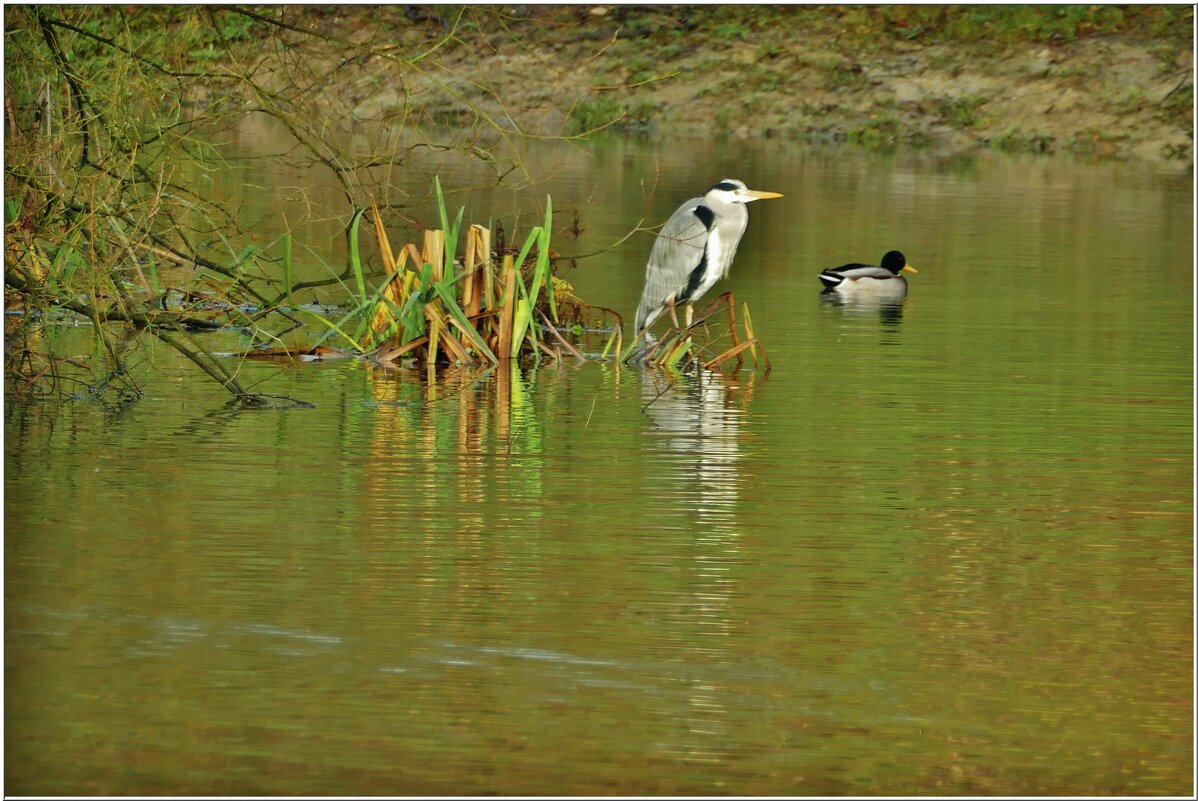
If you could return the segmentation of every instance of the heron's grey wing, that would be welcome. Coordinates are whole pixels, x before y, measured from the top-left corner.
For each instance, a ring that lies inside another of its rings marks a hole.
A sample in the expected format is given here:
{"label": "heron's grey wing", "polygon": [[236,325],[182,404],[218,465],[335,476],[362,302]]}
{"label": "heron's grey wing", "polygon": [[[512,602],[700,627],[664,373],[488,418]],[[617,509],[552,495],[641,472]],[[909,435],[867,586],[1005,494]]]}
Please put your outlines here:
{"label": "heron's grey wing", "polygon": [[663,226],[653,246],[646,269],[645,284],[636,316],[637,331],[651,323],[674,295],[686,287],[690,274],[702,261],[708,235],[708,228],[693,211],[702,203],[702,198],[695,198],[682,205]]}

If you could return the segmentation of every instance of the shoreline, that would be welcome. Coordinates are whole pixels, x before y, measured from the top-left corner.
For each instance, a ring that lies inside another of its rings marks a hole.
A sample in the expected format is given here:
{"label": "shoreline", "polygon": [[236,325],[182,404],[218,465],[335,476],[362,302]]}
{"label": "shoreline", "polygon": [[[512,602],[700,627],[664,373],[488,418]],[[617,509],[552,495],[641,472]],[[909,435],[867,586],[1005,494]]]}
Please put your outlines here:
{"label": "shoreline", "polygon": [[[1102,33],[1068,41],[970,42],[879,40],[860,48],[836,28],[790,28],[803,14],[769,6],[775,21],[727,23],[682,32],[669,26],[671,9],[642,11],[644,18],[632,17],[634,7],[536,6],[498,33],[461,29],[432,53],[427,70],[400,74],[394,65],[375,58],[364,73],[383,80],[354,107],[355,116],[370,117],[400,107],[425,119],[446,123],[461,122],[480,112],[530,134],[575,136],[598,129],[780,138],[803,142],[842,142],[883,149],[905,144],[961,152],[979,149],[1173,161],[1193,165],[1193,43],[1179,47],[1177,34],[1148,38],[1136,33]],[[443,29],[431,19],[397,26],[399,46],[406,51],[435,44]],[[349,16],[338,21],[350,38],[372,23]]]}

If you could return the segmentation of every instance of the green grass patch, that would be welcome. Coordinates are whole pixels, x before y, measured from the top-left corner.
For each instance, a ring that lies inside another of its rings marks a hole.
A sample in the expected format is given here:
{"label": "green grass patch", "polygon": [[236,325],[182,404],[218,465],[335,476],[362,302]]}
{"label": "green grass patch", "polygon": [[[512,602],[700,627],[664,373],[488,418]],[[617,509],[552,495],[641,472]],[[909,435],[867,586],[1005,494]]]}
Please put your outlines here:
{"label": "green grass patch", "polygon": [[643,128],[649,125],[658,112],[658,105],[649,99],[642,99],[627,103],[617,98],[613,92],[605,92],[596,97],[580,99],[569,111],[566,124],[567,135],[585,135],[601,129],[627,130]]}
{"label": "green grass patch", "polygon": [[937,101],[937,112],[946,124],[954,128],[966,130],[981,127],[986,121],[981,110],[986,101],[986,97],[979,95],[951,98],[942,98]]}

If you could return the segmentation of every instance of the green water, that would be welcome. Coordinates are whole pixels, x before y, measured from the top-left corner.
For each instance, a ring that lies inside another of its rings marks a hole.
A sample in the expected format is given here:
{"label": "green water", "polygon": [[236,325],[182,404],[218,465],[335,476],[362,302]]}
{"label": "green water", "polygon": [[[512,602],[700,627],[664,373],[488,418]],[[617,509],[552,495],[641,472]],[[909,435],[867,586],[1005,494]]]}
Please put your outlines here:
{"label": "green water", "polygon": [[[313,402],[316,408],[231,413],[210,381],[159,348],[139,368],[147,398],[118,412],[87,404],[5,407],[5,790],[19,794],[1033,794],[1188,794],[1193,786],[1192,176],[1148,165],[994,158],[966,162],[759,144],[704,144],[684,157],[641,142],[542,151],[559,176],[524,193],[463,194],[480,216],[512,214],[550,192],[563,221],[578,207],[586,233],[562,252],[595,250],[726,176],[788,196],[756,205],[729,285],[751,308],[774,371],[684,378],[594,362],[479,376],[444,370],[432,394],[420,375],[348,362],[303,365],[243,364],[243,384]],[[899,311],[821,304],[817,271],[900,247],[920,271]],[[644,236],[568,271],[581,297],[632,313],[650,240]],[[659,185],[646,197],[638,178],[657,172]]]}

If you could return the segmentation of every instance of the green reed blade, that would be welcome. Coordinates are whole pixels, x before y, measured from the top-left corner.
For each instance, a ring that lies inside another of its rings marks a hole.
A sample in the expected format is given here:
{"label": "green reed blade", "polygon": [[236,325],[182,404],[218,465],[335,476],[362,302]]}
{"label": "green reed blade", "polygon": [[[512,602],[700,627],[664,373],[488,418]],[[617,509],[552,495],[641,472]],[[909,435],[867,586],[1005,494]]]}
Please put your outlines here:
{"label": "green reed blade", "polygon": [[450,228],[445,229],[445,243],[444,256],[445,262],[443,276],[448,277],[455,277],[454,264],[457,245],[464,213],[464,207],[460,207],[453,224]]}
{"label": "green reed blade", "polygon": [[[609,338],[600,356],[600,359],[605,359],[608,355],[616,341],[619,329],[613,329],[612,333]],[[618,348],[617,353],[618,355]]]}
{"label": "green reed blade", "polygon": [[420,297],[422,303],[427,302],[432,299],[432,282],[431,280],[433,268],[431,264],[426,263],[422,265],[419,279],[417,284],[418,290],[412,294]]}
{"label": "green reed blade", "polygon": [[532,332],[530,324],[532,316],[527,297],[519,299],[516,303],[513,324],[513,333],[510,356],[514,358],[518,356],[526,335],[530,338],[533,344],[533,354],[537,354],[535,333]]}
{"label": "green reed blade", "polygon": [[161,295],[163,291],[161,286],[157,264],[157,260],[152,251],[147,251],[148,258],[149,278],[152,288],[156,295]]}
{"label": "green reed blade", "polygon": [[343,332],[340,327],[361,310],[355,310],[342,319],[341,323],[336,323],[311,309],[300,307],[297,311],[313,316],[326,326],[327,330],[317,341],[313,347],[318,346],[331,336],[337,334],[347,341],[355,351],[362,353],[365,349],[359,343]]}
{"label": "green reed blade", "polygon": [[434,176],[434,182],[435,192],[438,208],[440,222],[442,231],[448,232],[449,227],[447,213],[441,185],[439,180],[439,176]]}
{"label": "green reed blade", "polygon": [[368,297],[364,276],[360,259],[358,236],[359,223],[367,210],[365,207],[356,210],[347,229],[349,265],[354,275],[358,291],[358,298],[361,303],[365,303]]}
{"label": "green reed blade", "polygon": [[520,298],[516,306],[516,321],[520,320],[523,312],[523,325],[515,324],[513,329],[512,356],[517,356],[526,334],[530,332],[534,357],[538,354],[537,343],[537,324],[532,315],[532,309],[535,305],[539,287],[536,283],[535,274],[533,286],[525,287],[521,268],[533,246],[540,240],[541,228],[535,227],[529,234],[515,262],[515,272]]}
{"label": "green reed blade", "polygon": [[559,321],[556,312],[555,294],[552,284],[552,274],[550,262],[550,240],[552,228],[552,203],[551,196],[547,196],[546,203],[545,221],[540,243],[538,249],[538,257],[537,270],[545,284],[548,297],[548,303],[552,319],[555,324]]}
{"label": "green reed blade", "polygon": [[403,343],[416,339],[424,335],[426,322],[423,312],[423,303],[418,292],[412,292],[405,302],[404,307],[399,310],[398,318],[404,329]]}
{"label": "green reed blade", "polygon": [[[537,227],[531,230],[514,263],[518,275],[521,275],[521,268],[531,249],[538,239],[541,229]],[[520,285],[523,287],[522,280]]]}
{"label": "green reed blade", "polygon": [[438,176],[434,176],[434,183],[441,229],[445,239],[443,276],[450,277],[454,275],[454,259],[464,213],[464,207],[459,208],[454,224],[450,226],[442,188]]}
{"label": "green reed blade", "polygon": [[70,235],[69,240],[57,248],[50,266],[50,271],[57,281],[64,282],[71,280],[79,267],[86,267],[86,262],[80,252],[78,245],[81,235],[81,231],[77,230]]}
{"label": "green reed blade", "polygon": [[649,329],[643,329],[640,333],[635,336],[631,341],[620,357],[620,362],[626,362],[633,352],[637,345],[645,336]]}
{"label": "green reed blade", "polygon": [[[385,296],[380,299],[380,305],[387,310],[386,327],[385,331],[375,331],[371,345],[380,345],[400,332],[402,328],[399,315],[402,310],[389,298]],[[371,314],[371,324],[373,325],[375,315]]]}
{"label": "green reed blade", "polygon": [[401,319],[404,325],[406,342],[424,335],[427,331],[427,320],[424,313],[424,304],[431,300],[433,292],[431,283],[432,265],[425,263],[421,268],[420,276],[406,302]]}
{"label": "green reed blade", "polygon": [[474,327],[449,290],[445,281],[434,285],[435,291],[451,314],[458,323],[475,348],[493,362],[497,362],[498,360]]}
{"label": "green reed blade", "polygon": [[327,325],[328,330],[316,341],[317,346],[322,343],[335,333],[343,337],[351,337],[342,330],[353,318],[358,318],[358,323],[354,330],[353,339],[355,343],[355,348],[360,351],[368,350],[382,340],[378,334],[373,334],[367,347],[356,344],[368,329],[374,318],[374,313],[379,303],[387,303],[391,305],[385,294],[388,281],[383,281],[375,290],[353,308],[337,323],[333,323],[322,316],[310,310],[300,309],[316,317]]}
{"label": "green reed blade", "polygon": [[293,241],[290,233],[284,233],[282,237],[283,255],[282,262],[284,286],[288,303],[293,303],[292,292],[292,249]]}
{"label": "green reed blade", "polygon": [[671,369],[675,368],[680,360],[691,350],[692,343],[689,337],[678,345],[665,361],[665,365]]}

